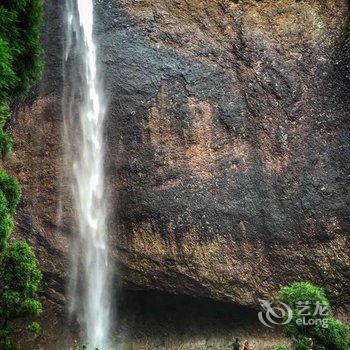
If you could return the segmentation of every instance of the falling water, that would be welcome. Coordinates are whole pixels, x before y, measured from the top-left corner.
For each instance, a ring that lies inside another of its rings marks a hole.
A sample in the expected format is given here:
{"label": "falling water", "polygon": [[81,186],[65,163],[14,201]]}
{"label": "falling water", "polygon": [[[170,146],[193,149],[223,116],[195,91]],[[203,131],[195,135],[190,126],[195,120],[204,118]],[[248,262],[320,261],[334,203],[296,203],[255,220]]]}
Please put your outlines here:
{"label": "falling water", "polygon": [[67,19],[66,34],[66,40],[64,52],[64,95],[63,102],[64,124],[64,138],[69,179],[71,185],[75,209],[78,220],[78,226],[72,253],[72,268],[69,289],[69,293],[71,297],[70,310],[70,315],[78,320],[83,328],[88,349],[100,348],[104,350],[108,348],[108,335],[110,324],[110,298],[107,280],[108,266],[108,254],[106,238],[106,214],[105,191],[103,125],[105,114],[105,104],[102,86],[97,66],[96,47],[93,36],[93,0],[66,0]]}

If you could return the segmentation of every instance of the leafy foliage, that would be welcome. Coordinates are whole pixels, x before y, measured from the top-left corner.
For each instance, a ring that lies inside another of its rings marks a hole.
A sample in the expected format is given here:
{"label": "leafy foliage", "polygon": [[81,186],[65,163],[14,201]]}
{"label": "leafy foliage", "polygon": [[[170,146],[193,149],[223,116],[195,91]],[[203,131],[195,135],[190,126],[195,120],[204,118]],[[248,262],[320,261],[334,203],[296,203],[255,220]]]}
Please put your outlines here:
{"label": "leafy foliage", "polygon": [[278,345],[274,347],[273,350],[288,350],[288,348],[284,345]]}
{"label": "leafy foliage", "polygon": [[[17,96],[23,95],[28,92],[30,86],[40,73],[42,65],[42,50],[39,38],[42,18],[42,0],[0,0],[0,155],[3,156],[12,152],[12,141],[10,137],[4,130],[6,122],[10,116],[10,99]],[[15,318],[38,315],[42,311],[42,306],[38,298],[37,293],[41,279],[41,273],[38,267],[34,253],[26,243],[20,242],[7,243],[8,238],[12,232],[14,224],[12,216],[20,200],[20,187],[16,179],[0,170],[0,319],[1,323],[0,330],[0,350],[13,350],[19,348],[18,344],[10,339],[15,329],[10,325]],[[40,332],[40,325],[34,321],[27,328],[28,332],[36,333]]]}
{"label": "leafy foliage", "polygon": [[326,329],[319,327],[315,327],[315,344],[321,349],[322,345],[325,349],[344,350],[350,350],[350,326],[339,321],[333,318],[328,320],[328,328]]}
{"label": "leafy foliage", "polygon": [[13,220],[11,215],[14,211],[19,202],[21,193],[19,184],[15,178],[7,174],[3,171],[0,171],[0,250],[4,249],[7,239],[11,233],[14,225]]}
{"label": "leafy foliage", "polygon": [[[39,38],[42,19],[42,0],[2,0],[0,4],[0,127],[3,128],[9,116],[9,102],[10,98],[27,93],[31,85],[41,72],[42,64],[42,49]],[[12,149],[12,143],[9,136],[1,129],[0,138],[0,154],[4,155],[10,153]]]}
{"label": "leafy foliage", "polygon": [[6,122],[10,116],[11,115],[10,111],[9,102],[6,100],[1,100],[0,98],[0,128],[2,128],[4,127]]}
{"label": "leafy foliage", "polygon": [[12,153],[13,146],[11,137],[1,129],[0,130],[0,154],[5,155]]}
{"label": "leafy foliage", "polygon": [[2,72],[0,82],[0,99],[4,96],[14,96],[28,92],[30,86],[40,73],[42,66],[42,49],[39,38],[42,19],[42,0],[2,0],[0,7],[0,68]]}
{"label": "leafy foliage", "polygon": [[293,350],[307,350],[312,349],[312,345],[313,343],[311,338],[308,338],[304,336],[299,336],[295,339],[294,343]]}
{"label": "leafy foliage", "polygon": [[21,195],[20,186],[17,180],[12,176],[8,174],[3,171],[0,171],[0,189],[5,196],[6,197],[7,205],[9,212],[12,213],[14,212],[20,200]]}
{"label": "leafy foliage", "polygon": [[[10,326],[10,322],[20,317],[29,316],[36,316],[40,314],[42,310],[42,306],[37,294],[41,281],[42,275],[38,267],[35,255],[27,243],[17,241],[7,245],[0,256],[0,279],[1,283],[0,296],[0,314],[4,320],[1,330],[3,337],[0,343],[0,350],[7,344],[8,338],[15,330]],[[38,325],[31,325],[30,330],[38,330]]]}
{"label": "leafy foliage", "polygon": [[[18,78],[14,72],[13,61],[13,56],[11,53],[7,40],[0,36],[0,69],[1,73],[0,78],[0,99],[5,100],[9,91],[11,91],[18,83]],[[1,20],[1,16],[4,15],[0,7],[0,22]]]}
{"label": "leafy foliage", "polygon": [[299,313],[298,302],[309,302],[309,316],[304,316],[307,321],[312,318],[314,318],[317,303],[323,307],[325,316],[317,315],[317,318],[327,318],[332,314],[329,302],[323,290],[322,289],[305,282],[296,282],[289,286],[283,287],[279,293],[279,297],[281,301],[289,305],[292,309],[293,315],[292,321],[285,326],[285,331],[288,336],[303,336],[310,337],[310,326],[306,325],[298,325],[296,320],[300,318]]}
{"label": "leafy foliage", "polygon": [[11,233],[14,225],[13,220],[9,212],[8,203],[8,202],[5,195],[1,190],[0,193],[0,250],[4,249],[6,244],[7,239]]}
{"label": "leafy foliage", "polygon": [[30,325],[29,324],[27,328],[28,332],[35,334],[39,334],[41,331],[41,325],[37,322],[33,321]]}
{"label": "leafy foliage", "polygon": [[[291,307],[293,314],[292,321],[284,326],[285,333],[293,339],[293,350],[309,350],[312,346],[316,349],[321,350],[350,350],[350,327],[347,325],[335,319],[329,302],[323,289],[305,282],[297,282],[287,286],[283,287],[279,294],[279,299]],[[298,302],[309,302],[308,316],[304,316],[306,322],[301,324],[296,321],[300,318],[300,311],[298,308]],[[322,314],[317,312],[316,305],[322,305],[323,310]],[[309,323],[308,321],[313,318],[316,318],[320,321],[317,323]]]}
{"label": "leafy foliage", "polygon": [[2,343],[2,345],[0,342],[0,350],[18,350],[19,348],[18,344],[10,340],[6,340],[8,341]]}

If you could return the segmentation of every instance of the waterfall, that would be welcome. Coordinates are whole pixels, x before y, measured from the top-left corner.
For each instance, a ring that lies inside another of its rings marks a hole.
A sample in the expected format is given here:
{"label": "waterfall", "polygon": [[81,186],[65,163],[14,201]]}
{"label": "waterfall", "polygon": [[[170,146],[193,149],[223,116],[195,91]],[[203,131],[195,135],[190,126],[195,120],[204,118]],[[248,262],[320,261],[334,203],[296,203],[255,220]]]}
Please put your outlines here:
{"label": "waterfall", "polygon": [[67,176],[71,188],[74,207],[77,219],[77,225],[72,250],[72,261],[70,281],[68,292],[71,299],[69,313],[73,317],[78,321],[83,329],[84,337],[83,342],[87,344],[87,348],[94,350],[98,348],[104,350],[108,349],[108,335],[110,327],[110,319],[111,299],[108,286],[108,256],[106,226],[106,212],[103,129],[106,107],[101,80],[98,72],[96,46],[93,35],[93,0],[66,0],[66,33],[63,64],[64,86],[63,96],[64,142],[67,167],[68,171]]}

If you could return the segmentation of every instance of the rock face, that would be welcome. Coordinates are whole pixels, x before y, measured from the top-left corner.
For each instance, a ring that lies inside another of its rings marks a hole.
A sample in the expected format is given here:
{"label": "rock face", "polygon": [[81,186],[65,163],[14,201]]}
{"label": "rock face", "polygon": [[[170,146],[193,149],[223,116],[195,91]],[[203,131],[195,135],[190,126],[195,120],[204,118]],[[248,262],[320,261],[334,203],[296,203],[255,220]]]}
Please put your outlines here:
{"label": "rock face", "polygon": [[[118,265],[118,274],[127,286],[208,297],[256,307],[258,298],[271,298],[281,285],[297,280],[308,280],[326,288],[334,302],[339,305],[349,302],[349,184],[349,144],[350,82],[349,59],[344,54],[348,1],[158,0],[99,0],[96,4],[98,43],[109,103],[106,131],[107,156],[106,165],[109,178],[111,249]],[[9,128],[15,140],[15,155],[6,161],[6,168],[16,173],[23,186],[23,201],[18,213],[17,236],[23,237],[36,246],[45,275],[45,291],[49,302],[64,304],[64,288],[69,272],[68,253],[74,214],[69,200],[61,136],[62,120],[60,104],[62,99],[61,50],[64,33],[63,4],[47,0],[43,40],[46,51],[46,66],[42,81],[25,104],[19,104]]]}

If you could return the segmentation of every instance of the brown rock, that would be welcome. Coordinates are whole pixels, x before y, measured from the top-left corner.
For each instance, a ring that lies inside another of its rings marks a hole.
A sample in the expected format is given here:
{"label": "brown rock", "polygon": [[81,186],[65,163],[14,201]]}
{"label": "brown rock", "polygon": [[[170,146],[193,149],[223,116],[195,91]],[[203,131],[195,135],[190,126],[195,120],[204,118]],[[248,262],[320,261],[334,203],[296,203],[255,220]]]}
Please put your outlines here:
{"label": "brown rock", "polygon": [[[348,12],[348,1],[214,1],[210,0],[122,1],[102,0],[97,5],[97,34],[107,91],[110,98],[106,127],[107,155],[106,166],[109,178],[111,251],[119,265],[118,274],[127,285],[206,297],[255,306],[259,297],[271,298],[281,285],[297,280],[308,280],[325,288],[336,305],[349,302],[349,119],[350,105],[349,60],[340,56],[339,45]],[[60,109],[62,85],[61,67],[62,5],[46,0],[46,21],[43,38],[46,54],[46,65],[41,84],[25,104],[20,104],[9,128],[15,143],[15,155],[6,162],[6,168],[17,174],[23,186],[23,200],[17,215],[16,236],[25,238],[35,246],[44,272],[47,297],[60,304],[69,272],[68,253],[74,217],[65,176],[61,134],[62,120]]]}

